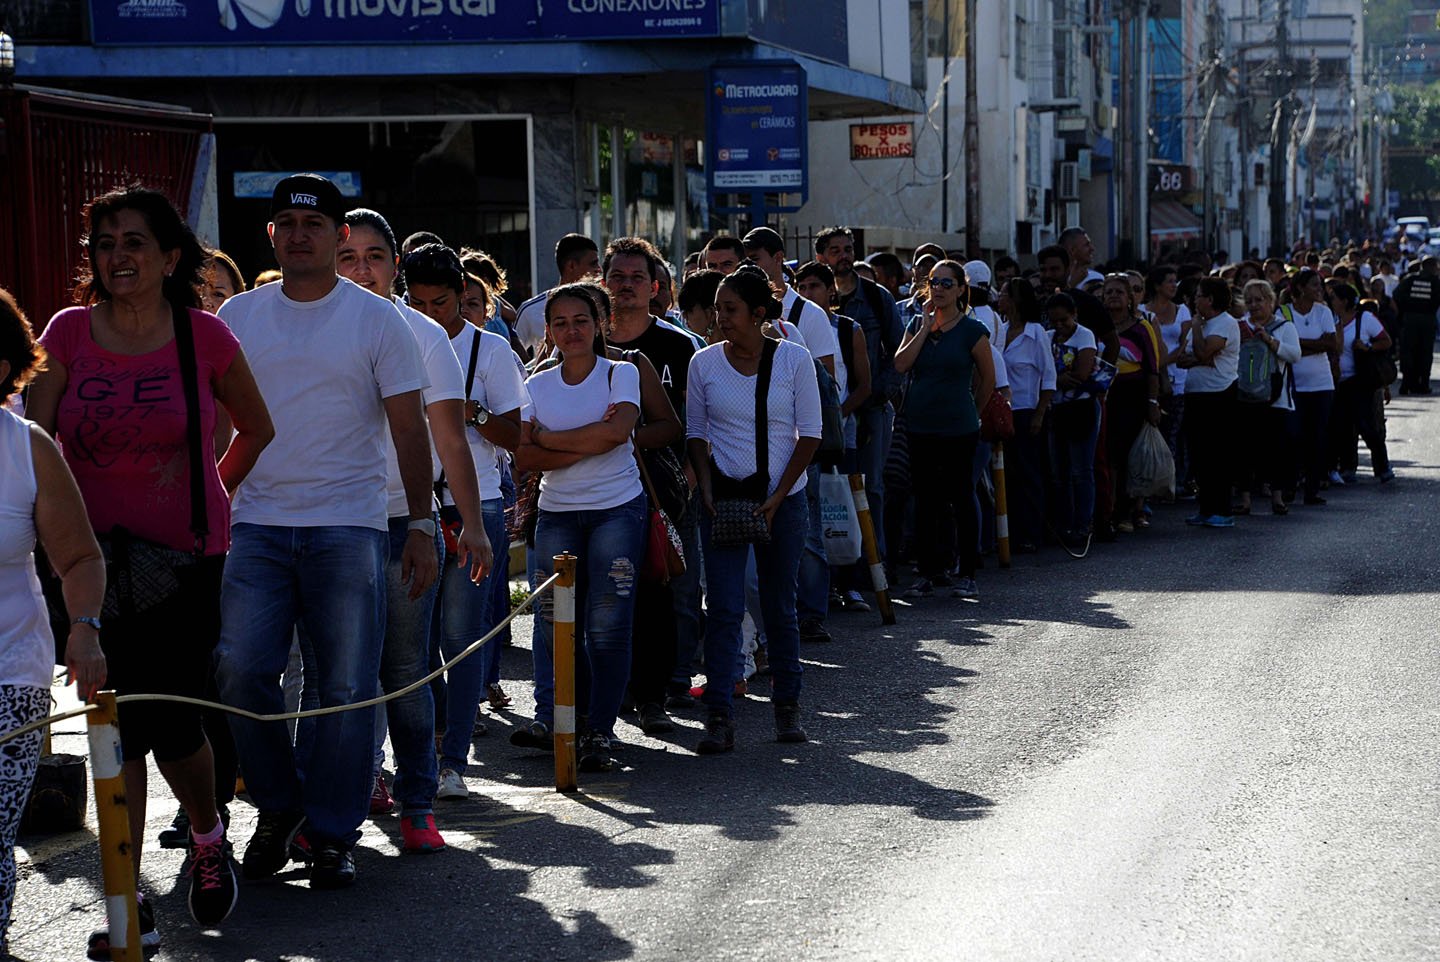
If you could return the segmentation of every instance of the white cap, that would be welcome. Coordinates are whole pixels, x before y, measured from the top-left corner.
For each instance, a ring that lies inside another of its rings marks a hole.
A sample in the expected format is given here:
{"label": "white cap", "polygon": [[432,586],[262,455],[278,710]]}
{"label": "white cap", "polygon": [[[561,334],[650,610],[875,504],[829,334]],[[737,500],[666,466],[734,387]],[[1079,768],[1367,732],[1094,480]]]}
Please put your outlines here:
{"label": "white cap", "polygon": [[992,279],[992,274],[989,266],[981,260],[974,260],[966,263],[963,266],[967,281],[967,285],[971,287],[981,287],[988,286]]}

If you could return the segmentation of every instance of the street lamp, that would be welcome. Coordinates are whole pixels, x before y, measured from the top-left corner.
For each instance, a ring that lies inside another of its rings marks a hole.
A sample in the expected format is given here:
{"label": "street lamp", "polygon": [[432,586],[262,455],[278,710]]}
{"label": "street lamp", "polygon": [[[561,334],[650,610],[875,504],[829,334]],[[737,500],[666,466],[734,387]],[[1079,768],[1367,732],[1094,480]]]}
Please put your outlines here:
{"label": "street lamp", "polygon": [[8,86],[13,82],[16,64],[14,42],[8,33],[0,29],[0,85]]}

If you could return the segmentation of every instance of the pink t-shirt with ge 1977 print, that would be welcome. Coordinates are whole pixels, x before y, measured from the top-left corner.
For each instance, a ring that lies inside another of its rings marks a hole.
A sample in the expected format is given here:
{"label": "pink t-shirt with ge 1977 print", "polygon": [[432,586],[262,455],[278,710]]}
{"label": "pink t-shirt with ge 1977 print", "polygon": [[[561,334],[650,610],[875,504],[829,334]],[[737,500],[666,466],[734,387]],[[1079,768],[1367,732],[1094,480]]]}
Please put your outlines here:
{"label": "pink t-shirt with ge 1977 print", "polygon": [[[116,354],[95,343],[89,307],[66,308],[53,317],[40,339],[48,354],[67,369],[67,381],[56,416],[56,437],[83,496],[93,529],[101,536],[119,525],[137,536],[180,550],[194,550],[190,502],[190,457],[186,434],[187,416],[176,342],[172,341],[152,352],[138,355]],[[213,386],[227,372],[239,349],[239,342],[220,318],[193,308],[189,311],[195,344],[208,534],[204,548],[206,554],[222,554],[229,546],[230,502],[218,475],[212,440],[217,420]]]}

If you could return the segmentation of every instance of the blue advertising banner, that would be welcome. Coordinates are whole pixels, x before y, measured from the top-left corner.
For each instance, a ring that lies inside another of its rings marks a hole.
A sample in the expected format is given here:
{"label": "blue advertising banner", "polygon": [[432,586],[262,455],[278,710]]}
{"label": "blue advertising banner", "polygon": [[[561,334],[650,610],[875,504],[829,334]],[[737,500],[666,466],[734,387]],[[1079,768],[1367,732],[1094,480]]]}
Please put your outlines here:
{"label": "blue advertising banner", "polygon": [[706,164],[710,193],[799,193],[802,205],[808,194],[808,91],[805,70],[790,60],[762,60],[716,64],[710,70],[707,94]]}
{"label": "blue advertising banner", "polygon": [[92,38],[96,45],[246,45],[517,41],[635,39],[720,35],[720,0],[91,0]]}

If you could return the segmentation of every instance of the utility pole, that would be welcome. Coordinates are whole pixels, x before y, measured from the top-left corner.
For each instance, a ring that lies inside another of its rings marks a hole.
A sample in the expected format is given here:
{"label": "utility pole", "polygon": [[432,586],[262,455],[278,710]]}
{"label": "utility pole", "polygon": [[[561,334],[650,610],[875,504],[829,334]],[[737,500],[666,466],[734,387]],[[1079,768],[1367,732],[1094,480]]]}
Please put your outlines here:
{"label": "utility pole", "polygon": [[1217,229],[1215,213],[1214,162],[1214,127],[1218,86],[1219,55],[1216,32],[1218,10],[1207,13],[1207,34],[1205,63],[1208,73],[1206,85],[1209,94],[1203,118],[1205,138],[1202,144],[1203,186],[1204,209],[1203,216],[1203,233],[1207,247],[1213,251],[1221,246],[1217,241]]}
{"label": "utility pole", "polygon": [[1287,236],[1286,191],[1289,149],[1291,140],[1290,99],[1289,87],[1293,74],[1289,41],[1290,0],[1278,0],[1275,31],[1276,65],[1272,90],[1278,115],[1271,141],[1269,204],[1270,222],[1270,256],[1284,256],[1292,240]]}
{"label": "utility pole", "polygon": [[943,42],[941,107],[942,116],[941,233],[947,235],[949,231],[949,204],[951,163],[950,158],[950,120],[949,103],[950,69],[952,49],[951,7],[953,0],[944,0],[942,19]]}
{"label": "utility pole", "polygon": [[1117,124],[1118,149],[1116,154],[1122,161],[1115,167],[1115,191],[1119,209],[1120,234],[1117,253],[1122,261],[1131,259],[1135,253],[1135,217],[1132,182],[1139,172],[1134,170],[1128,160],[1133,157],[1133,86],[1123,79],[1133,76],[1132,57],[1132,24],[1131,5],[1127,1],[1118,9],[1118,27],[1121,82],[1117,85],[1119,94],[1118,115],[1123,120]]}
{"label": "utility pole", "polygon": [[[966,227],[965,233],[967,259],[980,259],[980,166],[978,146],[978,82],[976,28],[976,0],[965,0],[964,24],[965,36],[966,91],[965,103]],[[948,10],[950,0],[946,0]]]}
{"label": "utility pole", "polygon": [[1149,112],[1150,86],[1148,57],[1149,51],[1149,0],[1139,0],[1135,17],[1136,39],[1136,55],[1133,74],[1135,83],[1134,190],[1135,263],[1148,262],[1150,251],[1148,207],[1150,143],[1149,130]]}

